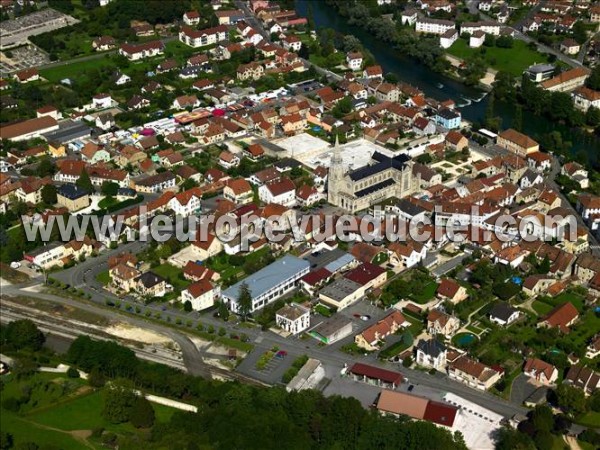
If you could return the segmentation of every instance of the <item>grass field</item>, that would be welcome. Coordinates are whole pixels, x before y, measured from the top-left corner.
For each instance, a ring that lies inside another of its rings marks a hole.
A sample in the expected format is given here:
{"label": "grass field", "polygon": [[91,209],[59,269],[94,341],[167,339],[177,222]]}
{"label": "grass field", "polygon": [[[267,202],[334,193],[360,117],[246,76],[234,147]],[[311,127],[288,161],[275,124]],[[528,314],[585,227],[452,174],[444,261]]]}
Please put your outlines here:
{"label": "grass field", "polygon": [[597,412],[591,411],[580,417],[576,422],[579,424],[590,427],[599,428],[600,428],[600,412]]}
{"label": "grass field", "polygon": [[178,268],[173,266],[167,263],[160,265],[155,267],[150,270],[166,279],[168,283],[172,285],[179,290],[185,289],[190,283],[189,281],[181,278],[178,276],[183,272]]}
{"label": "grass field", "polygon": [[424,287],[423,291],[419,294],[413,293],[410,297],[411,299],[420,304],[424,304],[430,301],[435,295],[438,286],[436,282],[432,281]]}
{"label": "grass field", "polygon": [[51,82],[58,82],[63,79],[67,78],[76,79],[82,76],[83,72],[87,70],[104,67],[117,67],[112,60],[103,57],[101,58],[70,63],[46,69],[40,71],[41,76]]}
{"label": "grass field", "polygon": [[567,302],[571,302],[576,308],[580,313],[583,309],[584,303],[584,299],[580,296],[571,292],[564,292],[559,295],[552,298],[548,298],[543,301],[550,304],[555,307],[562,304]]}
{"label": "grass field", "polygon": [[470,48],[468,42],[463,39],[459,39],[447,50],[449,54],[462,59],[467,60],[477,55],[482,55],[490,67],[499,71],[505,71],[517,76],[521,75],[524,69],[533,64],[547,62],[547,57],[529,48],[525,42],[518,40],[514,40],[514,44],[512,48],[487,47],[483,46],[479,48]]}
{"label": "grass field", "polygon": [[553,306],[543,302],[535,300],[532,304],[533,309],[541,316],[548,314],[553,308]]}
{"label": "grass field", "polygon": [[109,272],[110,271],[103,271],[96,276],[96,281],[97,281],[105,286],[109,284],[111,282],[111,278]]}
{"label": "grass field", "polygon": [[15,443],[23,443],[30,442],[34,439],[39,443],[44,443],[45,445],[66,450],[77,450],[87,448],[84,444],[75,439],[72,435],[59,431],[49,430],[25,418],[20,417],[13,413],[3,411],[0,415],[0,428],[4,431],[10,433]]}

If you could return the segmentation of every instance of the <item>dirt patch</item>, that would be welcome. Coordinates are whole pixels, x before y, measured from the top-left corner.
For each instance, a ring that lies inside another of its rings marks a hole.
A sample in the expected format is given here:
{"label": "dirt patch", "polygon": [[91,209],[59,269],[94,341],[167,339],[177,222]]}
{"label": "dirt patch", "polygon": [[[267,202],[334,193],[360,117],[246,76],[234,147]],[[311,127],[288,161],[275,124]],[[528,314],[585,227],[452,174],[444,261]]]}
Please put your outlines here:
{"label": "dirt patch", "polygon": [[92,434],[92,430],[74,430],[69,432],[73,437],[79,440],[85,440],[89,438]]}
{"label": "dirt patch", "polygon": [[124,339],[140,342],[147,344],[165,344],[171,342],[171,339],[159,333],[151,331],[121,323],[112,325],[104,329],[105,332],[114,336]]}
{"label": "dirt patch", "polygon": [[8,282],[9,284],[13,283],[14,284],[23,283],[29,280],[29,276],[24,273],[17,270],[13,269],[8,265],[4,263],[0,263],[0,273],[2,278],[2,282]]}

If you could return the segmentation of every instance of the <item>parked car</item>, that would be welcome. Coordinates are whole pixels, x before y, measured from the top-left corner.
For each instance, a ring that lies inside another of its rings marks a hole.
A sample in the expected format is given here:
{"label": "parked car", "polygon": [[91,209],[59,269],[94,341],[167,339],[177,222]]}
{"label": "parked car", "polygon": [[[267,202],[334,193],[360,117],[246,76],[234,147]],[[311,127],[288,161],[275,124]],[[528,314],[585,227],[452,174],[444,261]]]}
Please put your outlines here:
{"label": "parked car", "polygon": [[21,267],[21,263],[17,261],[13,261],[12,263],[11,261],[10,267],[13,269],[17,269]]}

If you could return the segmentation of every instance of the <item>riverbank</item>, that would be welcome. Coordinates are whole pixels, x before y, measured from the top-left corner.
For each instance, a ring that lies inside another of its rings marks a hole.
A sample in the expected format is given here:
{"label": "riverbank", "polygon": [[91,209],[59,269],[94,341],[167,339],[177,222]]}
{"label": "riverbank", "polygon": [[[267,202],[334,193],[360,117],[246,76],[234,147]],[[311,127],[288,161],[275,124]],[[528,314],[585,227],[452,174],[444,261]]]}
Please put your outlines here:
{"label": "riverbank", "polygon": [[[484,90],[491,91],[493,87],[493,83],[498,72],[494,69],[488,68],[485,73],[484,77],[479,80],[479,87]],[[464,60],[446,53],[446,58],[451,64],[455,69],[459,69],[465,62]],[[461,76],[456,75],[448,74],[448,76],[453,78],[460,82],[462,82]]]}
{"label": "riverbank", "polygon": [[[338,14],[336,10],[322,1],[296,0],[296,9],[301,16],[308,17],[310,9],[316,28],[330,28],[342,34],[355,36],[383,68],[384,73],[392,73],[401,81],[417,87],[429,97],[440,101],[452,99],[460,109],[464,119],[475,124],[484,124],[490,95],[483,97],[484,93],[479,86],[468,86],[454,78],[433,71],[418,61],[407,56],[388,44],[384,44],[362,28],[348,24],[347,19]],[[597,164],[600,156],[600,138],[575,128],[551,121],[544,117],[525,112],[522,122],[522,131],[538,141],[542,140],[544,135],[557,131],[561,133],[563,141],[568,141],[572,143],[570,150],[571,154],[585,153],[590,163]],[[500,128],[510,128],[515,122],[515,105],[495,100],[494,116],[500,118]]]}

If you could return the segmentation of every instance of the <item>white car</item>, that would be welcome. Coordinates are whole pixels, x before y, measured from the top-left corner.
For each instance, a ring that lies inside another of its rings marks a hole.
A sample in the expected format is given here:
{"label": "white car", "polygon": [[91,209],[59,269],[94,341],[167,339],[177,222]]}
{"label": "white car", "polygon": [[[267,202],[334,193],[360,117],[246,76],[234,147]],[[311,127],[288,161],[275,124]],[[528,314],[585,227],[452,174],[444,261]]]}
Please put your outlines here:
{"label": "white car", "polygon": [[21,263],[17,261],[13,261],[15,262],[11,262],[10,267],[13,269],[17,269],[21,267]]}

